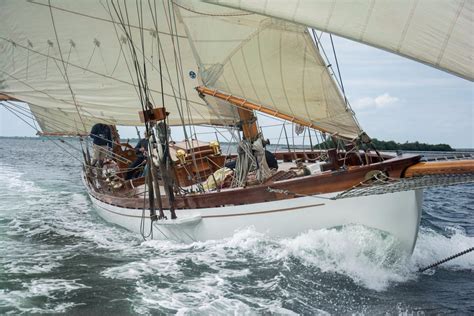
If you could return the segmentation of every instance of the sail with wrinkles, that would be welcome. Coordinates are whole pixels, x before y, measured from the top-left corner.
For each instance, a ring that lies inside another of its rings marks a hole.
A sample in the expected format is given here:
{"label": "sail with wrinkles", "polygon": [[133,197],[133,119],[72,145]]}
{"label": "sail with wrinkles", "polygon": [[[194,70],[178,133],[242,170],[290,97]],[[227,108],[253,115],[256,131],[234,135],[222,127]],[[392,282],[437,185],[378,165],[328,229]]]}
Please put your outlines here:
{"label": "sail with wrinkles", "polygon": [[231,124],[237,119],[234,107],[224,104],[218,107],[212,107],[199,97],[194,88],[200,84],[197,75],[198,69],[188,40],[168,1],[114,1],[115,10],[111,1],[78,1],[74,0],[52,1],[43,0],[25,1],[10,1],[0,0],[0,18],[2,25],[0,29],[0,93],[28,103],[43,132],[63,134],[87,133],[93,124],[99,122],[120,125],[141,125],[138,113],[141,109],[138,83],[129,42],[118,17],[125,21],[126,28],[134,43],[141,69],[145,65],[152,104],[162,106],[158,58],[159,52],[162,62],[164,105],[170,113],[170,125],[193,124],[212,124],[216,125]]}
{"label": "sail with wrinkles", "polygon": [[353,138],[359,136],[360,130],[351,110],[346,106],[345,101],[320,54],[314,44],[310,35],[305,27],[281,20],[207,4],[197,1],[175,1],[178,17],[183,23],[199,66],[200,77],[206,87],[224,92],[258,104],[267,109],[309,122],[318,129],[347,138]]}
{"label": "sail with wrinkles", "polygon": [[247,0],[203,0],[207,2],[217,4],[282,19],[334,34],[392,52],[456,75],[469,80],[474,81],[474,66],[473,62],[474,46],[474,1],[468,0],[403,0],[395,1],[387,0],[373,1],[365,0],[347,1],[325,0],[275,0],[269,1]]}

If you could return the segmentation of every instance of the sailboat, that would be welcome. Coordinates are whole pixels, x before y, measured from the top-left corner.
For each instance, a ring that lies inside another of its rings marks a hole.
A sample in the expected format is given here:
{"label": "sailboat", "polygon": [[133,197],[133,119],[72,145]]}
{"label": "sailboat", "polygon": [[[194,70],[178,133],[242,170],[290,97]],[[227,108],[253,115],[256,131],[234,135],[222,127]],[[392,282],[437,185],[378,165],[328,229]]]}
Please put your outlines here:
{"label": "sailboat", "polygon": [[[415,154],[388,154],[377,151],[355,117],[313,29],[333,34],[392,52],[472,81],[474,77],[471,34],[474,6],[472,1],[356,1],[352,2],[322,1],[153,0],[145,1],[71,1],[32,0],[28,1],[1,1],[0,6],[0,101],[19,116],[34,119],[40,135],[56,140],[60,136],[78,137],[83,163],[82,181],[100,216],[108,221],[151,238],[189,242],[225,238],[246,227],[277,237],[294,236],[308,230],[358,224],[380,230],[397,238],[401,249],[410,253],[415,246],[421,215],[423,187],[474,182],[474,162],[470,156],[454,160],[427,162]],[[256,112],[289,122],[310,135],[308,140],[334,146],[273,152],[278,168],[270,168],[266,158],[268,142],[257,119]],[[128,142],[121,142],[115,126],[145,126],[148,143],[146,164],[137,178],[125,178],[137,153]],[[99,123],[109,126],[115,136],[104,166],[93,164],[89,136],[92,127]],[[200,125],[226,129],[237,147],[236,152],[226,153],[220,141],[205,142],[198,140],[193,128]],[[184,141],[173,141],[170,126],[180,126],[185,137]],[[24,112],[17,101],[27,102],[30,112]]]}

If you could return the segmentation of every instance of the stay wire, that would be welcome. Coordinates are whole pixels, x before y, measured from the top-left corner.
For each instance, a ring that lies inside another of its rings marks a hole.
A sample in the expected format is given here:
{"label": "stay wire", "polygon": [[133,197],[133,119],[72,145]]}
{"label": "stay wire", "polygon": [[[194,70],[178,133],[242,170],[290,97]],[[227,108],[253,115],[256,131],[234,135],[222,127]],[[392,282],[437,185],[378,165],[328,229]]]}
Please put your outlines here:
{"label": "stay wire", "polygon": [[[60,145],[55,142],[55,140],[48,136],[44,136],[49,140],[52,141],[55,145],[62,149],[65,153],[69,154],[71,157],[78,161],[82,164],[82,161],[66,149]],[[12,109],[8,106],[5,106],[6,109],[17,117],[29,126],[34,129],[36,128],[34,126],[19,115]],[[75,148],[78,150],[80,149]]]}
{"label": "stay wire", "polygon": [[53,13],[51,5],[51,0],[48,0],[48,4],[50,11],[51,19],[55,35],[56,41],[64,70],[64,75],[66,79],[66,82],[70,91],[71,95],[79,117],[83,126],[85,132],[86,131],[87,131],[86,127],[79,109],[79,107],[77,103],[76,98],[71,85],[67,71],[67,68],[63,58],[63,56],[60,43],[59,42],[59,38],[57,32],[56,25],[55,25]]}

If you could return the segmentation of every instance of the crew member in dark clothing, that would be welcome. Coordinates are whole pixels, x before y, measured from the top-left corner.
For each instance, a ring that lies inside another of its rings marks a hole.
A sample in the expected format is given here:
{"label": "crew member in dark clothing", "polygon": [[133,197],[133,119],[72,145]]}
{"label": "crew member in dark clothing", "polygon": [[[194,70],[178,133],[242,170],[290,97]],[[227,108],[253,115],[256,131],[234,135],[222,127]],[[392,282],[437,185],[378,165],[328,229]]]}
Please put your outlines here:
{"label": "crew member in dark clothing", "polygon": [[[267,164],[268,165],[270,169],[274,169],[278,170],[278,163],[276,159],[274,154],[267,150],[265,150],[265,156]],[[231,169],[235,169],[236,165],[236,161],[235,159],[231,161],[226,163],[225,166],[226,167]]]}
{"label": "crew member in dark clothing", "polygon": [[278,163],[276,158],[274,154],[271,152],[267,150],[265,150],[265,156],[267,164],[268,165],[270,169],[274,169],[278,170]]}
{"label": "crew member in dark clothing", "polygon": [[109,126],[105,124],[99,123],[93,126],[91,130],[90,135],[93,141],[94,154],[92,164],[94,167],[97,163],[99,167],[102,167],[104,159],[106,158],[107,153],[112,145],[112,134]]}
{"label": "crew member in dark clothing", "polygon": [[145,164],[148,154],[148,140],[144,138],[139,141],[135,147],[135,151],[137,158],[128,166],[129,170],[126,175],[126,180],[129,180],[137,177],[141,174],[142,168],[137,168]]}

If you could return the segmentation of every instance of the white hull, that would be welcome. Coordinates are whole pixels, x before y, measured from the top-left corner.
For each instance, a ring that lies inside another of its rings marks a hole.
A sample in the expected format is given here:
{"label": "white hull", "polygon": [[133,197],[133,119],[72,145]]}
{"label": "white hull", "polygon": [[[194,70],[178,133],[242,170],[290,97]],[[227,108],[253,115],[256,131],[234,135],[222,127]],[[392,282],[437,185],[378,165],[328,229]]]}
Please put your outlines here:
{"label": "white hull", "polygon": [[[319,229],[335,227],[350,224],[359,224],[378,229],[388,233],[398,238],[403,249],[408,252],[412,253],[416,240],[421,216],[422,190],[410,191],[335,200],[326,199],[335,194],[328,194],[312,197],[306,197],[244,205],[210,208],[177,210],[178,221],[167,220],[154,222],[154,239],[171,239],[184,242],[201,241],[224,238],[232,236],[236,230],[252,227],[257,231],[275,237],[291,237],[312,229]],[[142,210],[124,208],[105,203],[91,196],[92,201],[97,208],[99,215],[108,221],[139,233],[142,222]],[[146,231],[150,230],[150,220],[146,217],[144,225]],[[169,213],[165,210],[166,215],[170,218]],[[145,214],[149,214],[148,209]]]}

